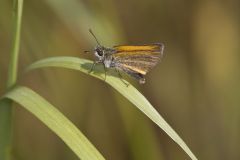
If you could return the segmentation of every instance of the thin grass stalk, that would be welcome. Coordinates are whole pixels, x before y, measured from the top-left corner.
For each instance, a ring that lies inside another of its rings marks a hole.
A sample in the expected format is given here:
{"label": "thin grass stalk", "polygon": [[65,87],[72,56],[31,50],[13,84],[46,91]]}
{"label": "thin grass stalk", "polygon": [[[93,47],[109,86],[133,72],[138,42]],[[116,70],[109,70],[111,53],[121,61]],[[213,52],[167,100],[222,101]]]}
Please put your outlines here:
{"label": "thin grass stalk", "polygon": [[[23,0],[14,0],[13,3],[13,25],[12,46],[10,54],[9,68],[8,73],[7,86],[7,90],[11,89],[16,83],[17,79],[18,60],[20,44],[20,36],[21,24],[22,14],[23,4]],[[10,100],[2,100],[0,103],[0,159],[3,160],[10,160],[11,158],[11,150],[12,124],[12,111],[13,113],[12,105],[12,101]]]}

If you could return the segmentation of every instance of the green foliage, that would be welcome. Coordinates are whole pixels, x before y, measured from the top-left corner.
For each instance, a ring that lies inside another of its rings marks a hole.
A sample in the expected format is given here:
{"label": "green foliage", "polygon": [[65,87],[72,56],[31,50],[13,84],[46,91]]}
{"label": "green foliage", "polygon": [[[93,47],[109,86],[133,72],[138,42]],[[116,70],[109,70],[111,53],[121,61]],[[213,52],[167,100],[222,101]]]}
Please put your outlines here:
{"label": "green foliage", "polygon": [[[20,44],[20,36],[21,24],[22,16],[23,4],[23,0],[14,0],[13,3],[13,32],[12,37],[13,41],[10,56],[7,84],[7,89],[8,89],[12,88],[15,84],[17,79],[17,68]],[[7,100],[2,100],[0,103],[0,132],[0,159],[7,160],[11,158],[10,155],[11,150],[12,122],[12,102]]]}
{"label": "green foliage", "polygon": [[29,111],[46,125],[67,144],[72,151],[81,159],[86,160],[103,160],[104,158],[103,157],[98,151],[88,140],[77,128],[74,124],[73,124],[60,112],[52,105],[47,101],[29,88],[28,88],[20,86],[16,87],[5,95],[4,94],[4,98],[8,98],[22,105],[22,107]]}
{"label": "green foliage", "polygon": [[[106,80],[104,79],[105,75],[104,69],[100,68],[103,66],[97,66],[94,71],[95,72],[88,74],[105,81],[114,88],[132,103],[147,116],[156,124],[161,128],[187,153],[192,159],[197,159],[184,142],[178,135],[162,117],[154,108],[149,102],[136,88],[131,85],[126,86],[120,79],[117,75],[112,75],[107,77]],[[92,66],[93,62],[85,59],[81,59],[72,57],[51,57],[53,58],[49,58],[38,61],[32,64],[28,67],[28,70],[31,70],[39,68],[50,67],[59,67],[71,69],[78,70],[84,73],[88,73]]]}
{"label": "green foliage", "polygon": [[[97,160],[104,159],[102,155],[99,152],[88,140],[66,117],[47,101],[39,95],[30,89],[22,86],[15,86],[17,78],[18,60],[20,44],[20,35],[23,4],[23,0],[15,0],[13,10],[14,21],[13,26],[13,40],[8,73],[7,88],[6,94],[1,98],[0,103],[0,160],[6,160],[11,159],[11,149],[12,121],[11,123],[12,115],[12,103],[13,101],[18,103],[40,120],[65,142],[74,153],[80,158],[86,160]],[[110,73],[110,76],[107,77],[106,82],[114,88],[128,100],[132,103],[162,129],[193,159],[197,159],[184,142],[148,101],[136,88],[131,85],[127,87],[119,78],[115,73]],[[88,60],[70,57],[55,57],[38,61],[29,66],[28,70],[46,67],[58,67],[72,69],[87,73],[91,69],[92,62]],[[99,65],[90,75],[100,79],[104,80],[104,73],[102,68]],[[85,20],[89,21],[90,17],[85,16]],[[64,7],[65,5],[60,6]]]}

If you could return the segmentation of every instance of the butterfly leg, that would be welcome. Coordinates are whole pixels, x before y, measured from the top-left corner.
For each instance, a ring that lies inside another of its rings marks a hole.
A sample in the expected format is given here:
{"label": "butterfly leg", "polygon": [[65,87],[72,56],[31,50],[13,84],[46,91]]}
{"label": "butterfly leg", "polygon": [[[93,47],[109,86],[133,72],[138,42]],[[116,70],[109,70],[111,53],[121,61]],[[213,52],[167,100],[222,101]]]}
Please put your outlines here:
{"label": "butterfly leg", "polygon": [[94,62],[91,67],[91,69],[87,72],[90,73],[93,71],[93,70],[96,64],[96,62]]}
{"label": "butterfly leg", "polygon": [[103,62],[101,61],[95,61],[92,65],[90,70],[88,71],[89,75],[94,69],[96,65],[97,64],[103,64],[105,74],[104,81],[106,81],[107,70]]}
{"label": "butterfly leg", "polygon": [[129,83],[127,83],[124,81],[120,72],[117,68],[115,68],[116,72],[117,72],[120,79],[126,86],[127,88],[129,85]]}
{"label": "butterfly leg", "polygon": [[100,61],[94,61],[94,62],[91,67],[91,69],[87,72],[90,73],[94,70],[96,64],[103,63]]}
{"label": "butterfly leg", "polygon": [[104,67],[105,76],[104,81],[106,81],[107,71],[104,63],[102,61],[102,63]]}

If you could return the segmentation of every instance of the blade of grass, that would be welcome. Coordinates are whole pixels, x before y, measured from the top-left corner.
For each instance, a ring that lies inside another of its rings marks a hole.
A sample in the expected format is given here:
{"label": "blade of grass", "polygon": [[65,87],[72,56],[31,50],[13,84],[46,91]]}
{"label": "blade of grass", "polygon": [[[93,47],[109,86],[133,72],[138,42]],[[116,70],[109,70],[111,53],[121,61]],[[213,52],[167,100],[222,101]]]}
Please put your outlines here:
{"label": "blade of grass", "polygon": [[[68,119],[52,105],[47,101],[36,93],[30,89],[26,87],[18,86],[4,95],[4,98],[8,98],[22,105],[22,107],[29,111],[46,125],[66,143],[69,147],[80,159],[87,160],[104,160],[103,156],[97,150],[79,130]],[[5,100],[7,99],[2,99]]]}
{"label": "blade of grass", "polygon": [[163,152],[162,147],[160,143],[158,143],[157,136],[156,132],[155,132],[151,122],[147,121],[146,121],[144,117],[139,117],[139,113],[135,112],[135,108],[132,108],[132,104],[127,101],[127,99],[125,100],[119,98],[120,95],[116,92],[112,90],[113,96],[111,97],[115,98],[116,102],[118,108],[117,108],[120,113],[121,119],[123,123],[123,131],[125,132],[131,158],[129,159],[138,160],[147,160],[145,159],[154,160],[164,160]]}
{"label": "blade of grass", "polygon": [[[14,0],[13,5],[13,36],[12,41],[13,39],[12,47],[10,55],[10,59],[9,66],[7,84],[7,89],[8,89],[14,86],[16,82],[17,76],[17,68],[19,51],[20,41],[21,20],[22,18],[23,0]],[[0,102],[0,143],[0,159],[2,160],[6,160],[10,159],[11,144],[12,126],[12,121],[11,123],[12,115],[12,105],[11,101],[7,101],[3,100],[5,101]]]}
{"label": "blade of grass", "polygon": [[3,100],[1,101],[0,102],[0,160],[9,160],[11,155],[11,142],[12,120],[12,108],[11,103],[13,101],[7,100]]}
{"label": "blade of grass", "polygon": [[13,44],[11,53],[10,58],[9,69],[8,76],[7,87],[9,88],[13,86],[16,82],[17,76],[17,69],[18,59],[20,44],[20,36],[21,24],[22,14],[23,4],[23,0],[16,0],[14,1],[13,14],[14,19],[13,28],[14,26],[13,35]]}
{"label": "blade of grass", "polygon": [[[130,84],[127,88],[126,86],[119,78],[116,74],[111,74],[111,76],[107,76],[106,83],[110,84],[115,89],[131,102],[147,116],[162,129],[185,151],[191,158],[191,159],[195,160],[197,159],[186,144],[185,143],[180,137],[171,127],[162,117],[149,102],[138,90],[131,85]],[[31,70],[39,68],[50,67],[59,67],[71,69],[78,70],[84,73],[88,73],[88,72],[91,68],[93,62],[85,59],[83,59],[72,57],[51,57],[53,58],[49,58],[38,61],[30,65],[27,69],[27,70]],[[89,74],[90,75],[96,77],[96,78],[104,80],[104,71],[102,67],[100,66],[96,66],[93,73]]]}

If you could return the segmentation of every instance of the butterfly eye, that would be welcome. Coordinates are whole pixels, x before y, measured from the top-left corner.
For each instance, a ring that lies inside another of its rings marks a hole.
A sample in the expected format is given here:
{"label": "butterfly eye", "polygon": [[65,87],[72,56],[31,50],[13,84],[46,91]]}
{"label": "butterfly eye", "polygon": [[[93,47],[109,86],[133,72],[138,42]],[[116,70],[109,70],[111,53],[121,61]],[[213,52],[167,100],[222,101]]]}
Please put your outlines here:
{"label": "butterfly eye", "polygon": [[95,49],[95,55],[99,57],[102,57],[103,55],[103,50],[98,47]]}
{"label": "butterfly eye", "polygon": [[103,52],[99,50],[97,52],[98,56],[103,56]]}

